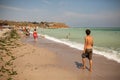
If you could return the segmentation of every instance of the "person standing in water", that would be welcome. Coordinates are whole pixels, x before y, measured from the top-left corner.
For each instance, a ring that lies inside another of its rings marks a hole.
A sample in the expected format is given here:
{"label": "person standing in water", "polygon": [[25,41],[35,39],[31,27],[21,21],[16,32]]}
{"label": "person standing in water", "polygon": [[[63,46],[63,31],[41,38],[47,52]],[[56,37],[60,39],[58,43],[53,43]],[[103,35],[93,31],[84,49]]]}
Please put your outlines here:
{"label": "person standing in water", "polygon": [[92,61],[93,47],[93,37],[89,34],[92,32],[88,29],[86,29],[86,34],[84,46],[84,50],[82,56],[83,69],[87,68],[86,67],[85,62],[85,58],[88,58],[89,60],[90,68],[89,69],[91,73],[92,69]]}
{"label": "person standing in water", "polygon": [[37,41],[38,35],[36,30],[35,28],[33,34],[34,39],[35,43]]}

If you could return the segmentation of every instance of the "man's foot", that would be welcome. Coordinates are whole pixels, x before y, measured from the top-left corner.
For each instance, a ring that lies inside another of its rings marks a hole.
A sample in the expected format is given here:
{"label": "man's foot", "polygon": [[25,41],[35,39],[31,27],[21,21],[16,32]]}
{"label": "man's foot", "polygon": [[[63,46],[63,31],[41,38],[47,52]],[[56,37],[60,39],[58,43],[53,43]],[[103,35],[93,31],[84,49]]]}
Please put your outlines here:
{"label": "man's foot", "polygon": [[82,66],[81,69],[85,69],[87,67]]}
{"label": "man's foot", "polygon": [[90,72],[92,72],[92,69],[89,69]]}

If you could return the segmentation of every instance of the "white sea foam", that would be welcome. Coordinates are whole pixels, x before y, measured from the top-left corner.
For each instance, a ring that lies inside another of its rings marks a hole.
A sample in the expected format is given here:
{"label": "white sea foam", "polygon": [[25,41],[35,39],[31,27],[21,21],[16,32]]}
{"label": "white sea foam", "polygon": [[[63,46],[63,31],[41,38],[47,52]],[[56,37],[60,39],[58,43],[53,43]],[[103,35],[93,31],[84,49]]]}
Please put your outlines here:
{"label": "white sea foam", "polygon": [[[109,49],[107,49],[99,47],[94,46],[94,50],[93,50],[95,54],[98,54],[103,56],[109,59],[111,59],[117,61],[119,64],[120,62],[120,53],[119,53],[116,51]],[[44,35],[46,39],[47,39],[60,43],[62,43],[69,46],[73,48],[75,48],[79,50],[83,50],[84,45],[83,44],[71,41],[68,39],[59,39],[46,35]],[[41,35],[40,33],[39,35]]]}
{"label": "white sea foam", "polygon": [[[94,50],[93,50],[95,54],[98,54],[103,56],[109,59],[111,59],[117,61],[119,64],[120,62],[120,54],[119,56],[120,53],[116,53],[118,52],[113,50],[108,49],[100,48],[102,47],[97,47],[95,46]],[[45,35],[46,38],[53,41],[60,43],[62,43],[69,46],[73,48],[75,48],[79,50],[83,50],[84,45],[80,43],[70,41],[67,39],[57,39],[53,37],[51,37],[47,35]]]}
{"label": "white sea foam", "polygon": [[116,51],[109,49],[102,49],[104,50],[100,49],[102,50],[96,49],[96,48],[100,48],[101,47],[98,47],[94,48],[94,53],[97,54],[101,55],[109,59],[111,59],[117,61],[119,64],[120,62],[120,53],[119,53]]}

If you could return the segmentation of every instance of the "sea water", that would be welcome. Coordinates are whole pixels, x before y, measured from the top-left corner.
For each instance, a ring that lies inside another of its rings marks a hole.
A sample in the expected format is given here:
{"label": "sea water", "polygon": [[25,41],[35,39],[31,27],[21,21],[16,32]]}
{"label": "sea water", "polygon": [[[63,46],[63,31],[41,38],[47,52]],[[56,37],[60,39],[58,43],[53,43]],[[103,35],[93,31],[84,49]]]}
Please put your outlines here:
{"label": "sea water", "polygon": [[[108,27],[110,28],[106,27],[106,28],[97,27],[95,28],[89,28],[91,30],[91,35],[93,36],[94,40],[94,48],[93,52],[97,54],[102,55],[109,59],[112,59],[120,63],[120,27]],[[65,44],[71,47],[81,50],[83,50],[84,44],[84,39],[86,35],[85,32],[86,29],[89,29],[87,28],[69,28],[53,29],[46,29],[40,28],[36,31],[38,31],[38,33],[43,35],[48,39],[61,43]]]}

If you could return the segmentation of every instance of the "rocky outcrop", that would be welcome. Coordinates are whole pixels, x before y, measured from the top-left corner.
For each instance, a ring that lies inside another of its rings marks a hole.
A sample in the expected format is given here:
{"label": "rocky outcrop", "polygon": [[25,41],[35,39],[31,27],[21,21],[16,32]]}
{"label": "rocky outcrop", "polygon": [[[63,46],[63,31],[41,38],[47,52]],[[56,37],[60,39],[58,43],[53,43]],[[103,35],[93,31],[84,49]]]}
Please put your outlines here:
{"label": "rocky outcrop", "polygon": [[40,25],[40,27],[47,28],[68,28],[70,26],[67,26],[67,25],[63,23],[53,22],[41,22]]}

